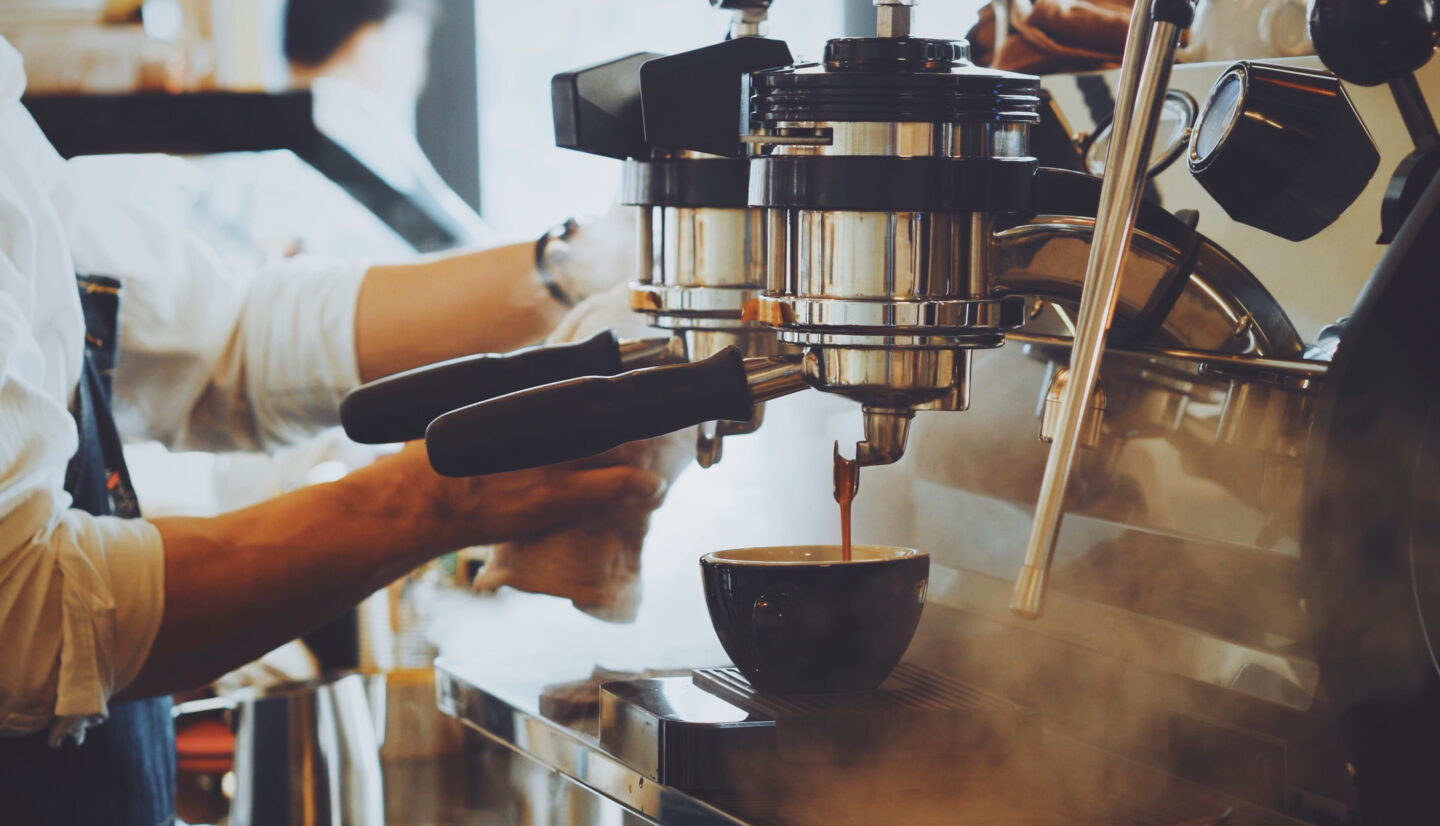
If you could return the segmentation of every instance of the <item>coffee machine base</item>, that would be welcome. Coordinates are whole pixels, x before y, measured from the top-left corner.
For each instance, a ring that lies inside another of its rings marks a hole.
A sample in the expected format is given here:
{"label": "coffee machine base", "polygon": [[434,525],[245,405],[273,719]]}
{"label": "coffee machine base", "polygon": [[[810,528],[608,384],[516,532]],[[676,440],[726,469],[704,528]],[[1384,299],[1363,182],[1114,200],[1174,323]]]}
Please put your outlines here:
{"label": "coffee machine base", "polygon": [[879,689],[848,695],[773,695],[758,691],[733,667],[695,669],[689,675],[607,682],[600,687],[600,746],[651,782],[684,791],[754,823],[886,822],[886,812],[905,811],[905,823],[1004,823],[1010,826],[1118,823],[1137,826],[1228,826],[1296,823],[1043,730],[1038,713],[917,665],[903,662]]}
{"label": "coffee machine base", "polygon": [[757,691],[735,667],[694,669],[689,677],[669,677],[607,683],[601,686],[600,737],[602,747],[656,782],[685,789],[753,788],[757,779],[802,773],[829,765],[882,763],[912,760],[985,760],[1002,763],[1035,736],[1031,715],[1020,706],[911,664],[901,664],[884,684],[874,691],[839,695],[778,695]]}

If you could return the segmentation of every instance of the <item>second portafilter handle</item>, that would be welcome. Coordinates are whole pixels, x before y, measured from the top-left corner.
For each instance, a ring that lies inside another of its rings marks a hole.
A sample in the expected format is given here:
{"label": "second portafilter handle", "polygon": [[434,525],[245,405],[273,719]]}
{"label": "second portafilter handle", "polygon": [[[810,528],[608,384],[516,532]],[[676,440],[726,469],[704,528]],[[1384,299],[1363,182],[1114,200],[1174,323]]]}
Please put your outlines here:
{"label": "second portafilter handle", "polygon": [[591,377],[559,382],[465,407],[436,418],[425,434],[431,466],[440,474],[455,477],[475,476],[541,466],[599,454],[628,442],[654,438],[708,421],[746,421],[753,417],[756,404],[806,388],[798,362],[779,359],[744,359],[736,347],[728,347],[711,357],[691,363],[642,369],[611,377]]}
{"label": "second portafilter handle", "polygon": [[481,401],[575,377],[615,374],[676,359],[670,338],[621,342],[608,329],[582,341],[528,348],[503,354],[476,354],[420,367],[368,382],[348,392],[340,407],[340,419],[348,437],[364,444],[383,444],[423,438],[431,421],[445,413]]}

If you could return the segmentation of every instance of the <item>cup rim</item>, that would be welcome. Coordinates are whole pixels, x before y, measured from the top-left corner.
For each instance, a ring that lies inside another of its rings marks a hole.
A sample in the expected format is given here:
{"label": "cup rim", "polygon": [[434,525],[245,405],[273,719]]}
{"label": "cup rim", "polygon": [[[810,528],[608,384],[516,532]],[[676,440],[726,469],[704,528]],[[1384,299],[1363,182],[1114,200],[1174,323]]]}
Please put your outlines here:
{"label": "cup rim", "polygon": [[806,544],[802,545],[761,546],[719,550],[704,554],[700,559],[702,564],[730,566],[783,567],[821,567],[837,565],[878,564],[928,557],[927,553],[911,548],[900,546],[857,544],[852,545],[852,551],[878,552],[884,555],[856,558],[846,562],[839,558],[829,559],[752,559],[740,558],[731,555],[753,552],[821,549],[839,551],[839,544]]}

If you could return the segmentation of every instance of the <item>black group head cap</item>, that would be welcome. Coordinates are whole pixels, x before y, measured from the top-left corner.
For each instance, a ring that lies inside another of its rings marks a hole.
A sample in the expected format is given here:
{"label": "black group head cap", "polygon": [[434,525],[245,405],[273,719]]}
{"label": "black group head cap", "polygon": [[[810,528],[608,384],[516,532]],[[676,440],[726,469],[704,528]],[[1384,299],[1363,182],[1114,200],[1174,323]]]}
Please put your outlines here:
{"label": "black group head cap", "polygon": [[748,75],[753,72],[787,66],[794,61],[786,42],[760,37],[741,37],[698,49],[649,61],[639,70],[645,138],[652,147],[670,150],[689,150],[730,157],[740,156],[741,135],[748,131],[747,103]]}
{"label": "black group head cap", "polygon": [[638,53],[558,74],[552,80],[552,103],[557,146],[619,159],[649,157],[649,151],[645,138],[640,92],[639,72],[643,63],[661,56],[654,53]]}

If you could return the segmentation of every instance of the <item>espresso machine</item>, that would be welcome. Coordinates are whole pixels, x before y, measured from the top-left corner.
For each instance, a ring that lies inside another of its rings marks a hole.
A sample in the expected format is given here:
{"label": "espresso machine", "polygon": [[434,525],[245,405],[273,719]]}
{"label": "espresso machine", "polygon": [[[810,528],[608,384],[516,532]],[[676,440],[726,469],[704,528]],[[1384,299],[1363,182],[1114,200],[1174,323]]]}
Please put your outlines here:
{"label": "espresso machine", "polygon": [[[442,473],[471,476],[573,458],[707,421],[753,428],[757,405],[810,387],[854,401],[865,431],[853,458],[885,482],[857,500],[857,518],[891,526],[885,540],[927,550],[933,561],[926,620],[902,667],[876,694],[838,700],[762,696],[728,668],[618,681],[600,688],[594,750],[562,770],[658,822],[702,822],[713,807],[735,822],[809,822],[777,802],[815,794],[844,799],[854,822],[968,822],[1012,823],[1325,824],[1435,822],[1440,676],[1431,647],[1436,597],[1437,361],[1429,358],[1440,192],[1431,181],[1435,130],[1414,72],[1427,62],[1437,38],[1422,4],[1319,3],[1311,27],[1321,60],[1169,68],[1187,6],[1161,3],[1136,7],[1124,69],[1113,83],[1116,115],[1105,179],[1054,169],[1032,154],[1042,79],[972,66],[963,43],[909,37],[914,2],[877,0],[878,37],[831,40],[819,64],[765,65],[691,53],[628,67],[611,81],[643,102],[646,146],[627,151],[627,192],[649,212],[632,307],[675,335],[644,359],[513,384],[504,395],[477,391],[427,424],[432,461]],[[1371,245],[1378,235],[1388,246],[1346,320],[1301,331],[1279,296],[1298,277],[1333,281],[1325,245]],[[1140,195],[1157,112],[1167,86],[1204,100],[1184,141],[1185,166],[1155,180],[1164,205]],[[746,202],[687,204],[641,165],[703,161],[747,170]],[[1254,270],[1199,229],[1233,239],[1265,234],[1305,251]],[[1392,116],[1397,102],[1414,152],[1377,151],[1367,124]],[[685,105],[715,114],[664,125],[665,79],[693,83]],[[1062,111],[1086,106],[1076,80],[1043,81]],[[457,686],[441,681],[442,707],[484,722]],[[733,209],[720,233],[707,232],[702,209]],[[880,800],[843,792],[844,786],[892,790]],[[727,261],[714,277],[679,262]],[[739,23],[757,24],[759,1],[736,11]],[[1390,181],[1375,177],[1383,160],[1399,165]],[[898,499],[916,516],[893,518]],[[1379,83],[1395,100],[1364,93]]]}
{"label": "espresso machine", "polygon": [[[764,37],[769,0],[712,0],[712,5],[732,14],[726,41],[672,57],[644,51],[562,73],[551,79],[556,146],[622,161],[621,204],[638,209],[637,270],[630,291],[630,306],[660,333],[660,338],[622,341],[606,331],[580,343],[541,347],[500,357],[484,354],[423,367],[367,384],[348,394],[341,416],[350,437],[370,444],[422,438],[431,422],[447,412],[494,397],[574,377],[619,374],[646,367],[704,360],[730,347],[746,358],[768,358],[797,353],[743,311],[765,289],[765,211],[748,205],[749,162],[741,155],[741,115],[720,103],[739,101],[744,76],[751,71],[789,65],[793,59],[786,43]],[[698,422],[696,456],[702,468],[721,460],[724,437],[753,432],[763,419],[763,400],[741,417]],[[801,386],[790,370],[775,381]]]}

